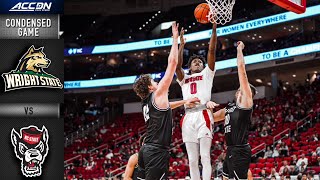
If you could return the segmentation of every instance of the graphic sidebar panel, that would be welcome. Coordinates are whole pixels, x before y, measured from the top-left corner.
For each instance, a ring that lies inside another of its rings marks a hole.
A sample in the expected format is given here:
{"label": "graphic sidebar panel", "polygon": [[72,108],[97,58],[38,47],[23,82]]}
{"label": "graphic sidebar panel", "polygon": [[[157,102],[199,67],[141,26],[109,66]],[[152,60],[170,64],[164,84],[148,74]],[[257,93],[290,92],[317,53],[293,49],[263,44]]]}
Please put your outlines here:
{"label": "graphic sidebar panel", "polygon": [[0,69],[0,136],[1,149],[0,158],[2,162],[0,166],[0,179],[13,179],[17,180],[28,179],[54,180],[63,179],[63,151],[64,147],[63,132],[63,120],[60,116],[60,104],[64,102],[63,95],[64,72],[63,65],[63,40],[59,40],[59,26],[60,16],[63,12],[63,0],[31,0],[27,1],[17,0],[1,0],[0,5],[0,52],[1,56],[0,60],[1,64]]}

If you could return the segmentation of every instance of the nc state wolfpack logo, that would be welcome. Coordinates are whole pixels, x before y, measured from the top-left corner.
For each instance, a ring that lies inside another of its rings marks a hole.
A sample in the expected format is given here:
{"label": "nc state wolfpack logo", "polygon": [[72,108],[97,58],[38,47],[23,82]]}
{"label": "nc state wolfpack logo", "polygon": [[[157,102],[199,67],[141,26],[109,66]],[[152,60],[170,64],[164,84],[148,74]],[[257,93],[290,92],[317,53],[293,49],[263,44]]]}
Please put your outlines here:
{"label": "nc state wolfpack logo", "polygon": [[21,160],[21,170],[24,176],[29,177],[34,177],[42,175],[42,165],[47,155],[49,150],[48,141],[49,138],[48,131],[44,125],[41,130],[36,126],[29,125],[31,126],[21,128],[19,133],[13,128],[11,132],[11,140],[17,158]]}

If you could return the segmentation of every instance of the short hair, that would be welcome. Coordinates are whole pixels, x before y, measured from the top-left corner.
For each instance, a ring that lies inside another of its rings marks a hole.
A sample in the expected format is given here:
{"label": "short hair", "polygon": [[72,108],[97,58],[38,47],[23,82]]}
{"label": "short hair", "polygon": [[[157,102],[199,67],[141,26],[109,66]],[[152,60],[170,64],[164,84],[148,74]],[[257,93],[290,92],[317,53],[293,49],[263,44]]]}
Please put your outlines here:
{"label": "short hair", "polygon": [[205,57],[201,55],[194,55],[196,54],[192,55],[189,59],[187,65],[189,69],[191,65],[191,64],[194,59],[200,59],[203,63],[204,68],[206,64],[206,62]]}
{"label": "short hair", "polygon": [[139,144],[141,147],[144,143],[146,137],[146,133],[144,133],[139,139]]}
{"label": "short hair", "polygon": [[141,75],[140,76],[140,77],[136,79],[133,85],[133,89],[138,96],[142,99],[143,99],[147,98],[150,92],[149,91],[149,86],[151,86],[151,82],[152,78],[150,74],[143,74]]}
{"label": "short hair", "polygon": [[254,97],[258,92],[256,88],[251,84],[250,85],[249,83],[252,94],[252,97]]}

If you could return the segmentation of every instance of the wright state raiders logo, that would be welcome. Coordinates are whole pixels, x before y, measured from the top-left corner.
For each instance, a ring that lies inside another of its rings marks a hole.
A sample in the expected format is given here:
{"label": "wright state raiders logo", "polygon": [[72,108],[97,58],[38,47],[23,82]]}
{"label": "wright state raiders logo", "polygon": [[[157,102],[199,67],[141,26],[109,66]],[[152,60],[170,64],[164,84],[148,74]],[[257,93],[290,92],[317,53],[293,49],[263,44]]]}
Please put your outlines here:
{"label": "wright state raiders logo", "polygon": [[44,46],[37,49],[32,45],[24,55],[22,56],[16,69],[11,71],[12,72],[1,74],[5,82],[5,92],[18,89],[36,87],[53,88],[57,88],[61,89],[63,88],[62,84],[59,79],[54,76],[50,74],[46,73],[44,69],[49,67],[51,62],[46,56],[44,52]]}
{"label": "wright state raiders logo", "polygon": [[44,125],[40,131],[37,126],[29,125],[31,126],[21,128],[19,133],[13,128],[11,132],[11,142],[14,147],[14,151],[17,158],[21,160],[21,170],[23,175],[27,177],[36,177],[42,175],[42,165],[47,155],[49,150],[48,141],[49,138],[48,131]]}

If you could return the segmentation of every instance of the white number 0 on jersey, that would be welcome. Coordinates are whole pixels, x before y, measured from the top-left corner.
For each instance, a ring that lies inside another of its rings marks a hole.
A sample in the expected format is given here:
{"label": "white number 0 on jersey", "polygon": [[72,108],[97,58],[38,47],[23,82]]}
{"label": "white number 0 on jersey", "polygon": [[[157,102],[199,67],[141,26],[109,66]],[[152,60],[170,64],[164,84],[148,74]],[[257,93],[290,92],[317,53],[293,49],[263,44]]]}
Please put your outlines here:
{"label": "white number 0 on jersey", "polygon": [[145,122],[146,122],[150,119],[149,114],[149,109],[148,105],[145,105],[143,108],[143,113]]}

